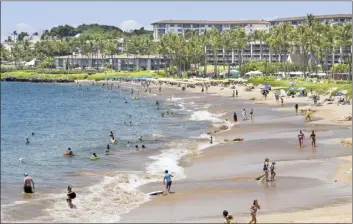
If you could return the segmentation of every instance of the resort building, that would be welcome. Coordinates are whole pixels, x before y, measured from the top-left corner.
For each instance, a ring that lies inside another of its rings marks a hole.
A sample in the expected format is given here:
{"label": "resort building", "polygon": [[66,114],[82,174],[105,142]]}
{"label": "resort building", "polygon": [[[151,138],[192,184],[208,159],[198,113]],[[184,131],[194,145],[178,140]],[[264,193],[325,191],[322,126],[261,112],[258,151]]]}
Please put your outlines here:
{"label": "resort building", "polygon": [[[287,22],[295,26],[305,22],[306,16],[297,17],[279,18],[270,21],[260,20],[223,21],[191,20],[164,20],[152,23],[154,32],[153,35],[155,41],[159,40],[161,35],[163,35],[169,32],[178,34],[184,36],[187,30],[193,30],[197,33],[202,33],[207,29],[217,28],[220,32],[231,29],[235,29],[239,26],[244,27],[246,33],[248,34],[253,32],[256,30],[261,30],[268,31],[272,25],[277,25],[282,22]],[[238,65],[240,61],[244,63],[251,60],[267,60],[270,62],[278,62],[281,60],[278,53],[270,55],[269,48],[264,42],[261,46],[259,41],[254,42],[250,42],[242,51],[239,59],[237,50],[227,51],[220,49],[217,54],[217,62],[221,64],[223,63],[230,63]],[[327,22],[331,24],[338,24],[352,21],[352,14],[333,14],[331,15],[314,15],[314,17],[322,22]],[[350,55],[352,48],[344,49],[340,49],[335,49],[335,52],[331,55],[327,56],[327,64],[330,65],[342,62],[341,55],[346,58]],[[207,48],[208,63],[213,63],[214,57],[211,49]],[[282,52],[283,57],[282,61],[287,61],[288,55],[284,57],[284,52]],[[261,48],[262,47],[262,54],[260,54]]]}
{"label": "resort building", "polygon": [[[317,15],[313,17],[321,22],[325,23],[327,22],[331,24],[337,24],[341,23],[350,22],[352,21],[352,14],[333,14],[329,15]],[[279,18],[268,21],[272,24],[270,25],[277,25],[282,22],[287,22],[294,26],[300,25],[301,23],[305,22],[306,18],[306,16],[301,16],[303,17],[295,17]]]}
{"label": "resort building", "polygon": [[244,28],[247,34],[252,32],[256,30],[264,30],[268,31],[270,26],[270,22],[262,20],[252,20],[230,21],[217,21],[195,20],[164,20],[152,23],[153,27],[153,34],[154,40],[158,40],[160,36],[169,32],[172,33],[179,34],[184,36],[187,30],[193,30],[199,33],[203,33],[205,30],[215,28],[220,32],[231,29],[235,29],[239,26]]}
{"label": "resort building", "polygon": [[143,55],[129,55],[125,54],[119,55],[112,55],[114,56],[98,54],[91,56],[83,55],[79,54],[77,55],[72,55],[55,57],[55,64],[56,68],[67,68],[69,65],[75,68],[100,68],[108,65],[112,68],[119,71],[128,71],[137,69],[148,70],[156,70],[164,67],[164,60],[161,56]]}

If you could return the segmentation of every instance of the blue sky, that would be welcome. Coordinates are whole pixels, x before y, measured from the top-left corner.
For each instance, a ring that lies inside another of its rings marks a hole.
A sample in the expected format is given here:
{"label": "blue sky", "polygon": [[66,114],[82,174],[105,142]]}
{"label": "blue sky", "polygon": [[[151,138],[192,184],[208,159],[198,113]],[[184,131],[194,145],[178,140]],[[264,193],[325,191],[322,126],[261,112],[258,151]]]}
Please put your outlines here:
{"label": "blue sky", "polygon": [[323,1],[309,2],[300,1],[292,2],[269,1],[247,2],[235,1],[215,2],[204,2],[200,1],[196,2],[143,2],[135,1],[129,2],[111,1],[103,2],[83,1],[71,2],[67,1],[57,2],[13,2],[7,1],[1,3],[1,36],[2,38],[15,30],[30,32],[41,31],[45,29],[49,29],[54,26],[65,24],[76,26],[83,23],[95,23],[119,26],[124,30],[129,30],[143,26],[147,28],[151,28],[150,24],[156,21],[166,19],[191,19],[214,20],[264,19],[271,19],[279,17],[298,16],[305,15],[310,13],[317,14],[352,13],[352,2]]}

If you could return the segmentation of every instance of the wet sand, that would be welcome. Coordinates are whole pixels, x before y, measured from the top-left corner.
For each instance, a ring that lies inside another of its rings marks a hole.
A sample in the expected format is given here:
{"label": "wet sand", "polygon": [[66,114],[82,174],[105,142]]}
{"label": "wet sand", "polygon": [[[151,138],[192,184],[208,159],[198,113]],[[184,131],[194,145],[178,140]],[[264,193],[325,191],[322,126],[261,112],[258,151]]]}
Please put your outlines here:
{"label": "wet sand", "polygon": [[[343,110],[332,117],[330,111],[339,109],[330,105],[319,108],[311,122],[305,122],[303,114],[296,115],[294,111],[294,104],[299,103],[300,107],[310,106],[310,102],[305,98],[286,99],[283,108],[270,97],[266,100],[262,99],[257,90],[249,93],[240,91],[240,98],[230,98],[232,90],[224,88],[221,92],[220,87],[211,87],[208,93],[201,93],[200,88],[188,89],[190,96],[200,96],[196,99],[188,99],[201,107],[207,104],[213,105],[206,110],[212,113],[224,113],[221,118],[232,122],[233,111],[238,112],[238,122],[230,130],[214,134],[214,146],[207,148],[200,154],[190,155],[179,163],[184,167],[187,178],[174,181],[172,187],[173,194],[162,196],[152,196],[150,201],[122,217],[121,222],[201,222],[214,223],[223,221],[221,214],[224,209],[228,210],[235,218],[236,222],[250,222],[249,209],[253,200],[258,198],[261,208],[258,212],[258,222],[352,222],[351,201],[351,174],[341,174],[352,168],[351,158],[352,149],[332,140],[339,138],[346,138],[351,137],[351,122],[340,122],[336,120],[345,116],[350,106],[340,106]],[[276,180],[272,182],[259,182],[254,179],[262,174],[263,159],[267,157],[272,161],[276,161]],[[161,172],[161,182],[144,185],[140,189],[146,193],[164,189]],[[185,93],[175,88],[163,88],[162,94],[170,94],[181,98],[189,95]],[[245,107],[248,113],[254,107],[254,119],[250,121],[241,121],[240,111]],[[298,130],[303,130],[307,138],[304,142],[304,147],[299,148],[297,138]],[[311,130],[315,130],[317,138],[317,148],[311,147],[309,136]],[[235,137],[244,137],[244,142],[237,142],[225,143],[224,139],[231,139]],[[247,100],[255,95],[258,100],[252,101]],[[206,133],[212,130],[205,130]]]}

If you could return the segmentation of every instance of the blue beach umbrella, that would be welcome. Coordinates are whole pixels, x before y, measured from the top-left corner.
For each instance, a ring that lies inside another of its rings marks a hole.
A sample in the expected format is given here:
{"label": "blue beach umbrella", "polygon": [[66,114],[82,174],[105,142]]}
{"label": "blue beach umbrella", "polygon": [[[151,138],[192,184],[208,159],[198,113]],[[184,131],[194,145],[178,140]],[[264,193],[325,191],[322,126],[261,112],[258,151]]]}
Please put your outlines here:
{"label": "blue beach umbrella", "polygon": [[342,96],[345,95],[341,92],[338,92],[336,95],[337,96]]}
{"label": "blue beach umbrella", "polygon": [[268,90],[272,87],[269,85],[265,85],[264,88],[264,90]]}

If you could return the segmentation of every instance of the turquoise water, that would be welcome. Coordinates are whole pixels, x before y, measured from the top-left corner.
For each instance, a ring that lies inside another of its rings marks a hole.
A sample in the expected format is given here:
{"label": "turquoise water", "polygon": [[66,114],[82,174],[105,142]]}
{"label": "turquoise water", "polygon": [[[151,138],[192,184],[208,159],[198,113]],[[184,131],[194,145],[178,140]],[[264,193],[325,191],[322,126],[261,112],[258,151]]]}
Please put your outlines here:
{"label": "turquoise water", "polygon": [[[193,136],[199,136],[207,125],[199,122],[172,123],[176,121],[188,120],[190,115],[184,111],[176,104],[163,99],[158,111],[154,99],[150,97],[142,97],[138,100],[133,100],[130,91],[123,91],[115,86],[112,90],[103,89],[99,86],[88,85],[80,87],[69,84],[47,84],[3,82],[1,88],[1,185],[6,186],[2,191],[2,202],[12,203],[10,195],[20,195],[24,173],[28,173],[33,177],[38,192],[48,188],[61,187],[65,189],[67,183],[74,184],[80,183],[86,179],[74,174],[86,169],[94,170],[137,171],[143,171],[148,163],[152,161],[149,157],[157,155],[169,144],[182,138]],[[119,143],[111,146],[111,156],[105,156],[104,152],[109,141],[109,131],[113,131]],[[171,108],[175,110],[175,114],[161,118],[160,110]],[[64,157],[63,153],[70,146],[76,156],[70,158]],[[98,161],[92,161],[88,158],[94,152],[102,158]],[[143,152],[134,149],[135,144],[147,146]],[[138,136],[143,136],[143,142],[138,142]],[[29,138],[30,144],[25,143],[25,137]],[[124,97],[128,100],[128,104],[124,104]],[[130,147],[126,146],[129,140],[131,142]],[[133,122],[131,126],[123,123]],[[19,163],[19,158],[23,158],[23,162]]]}

